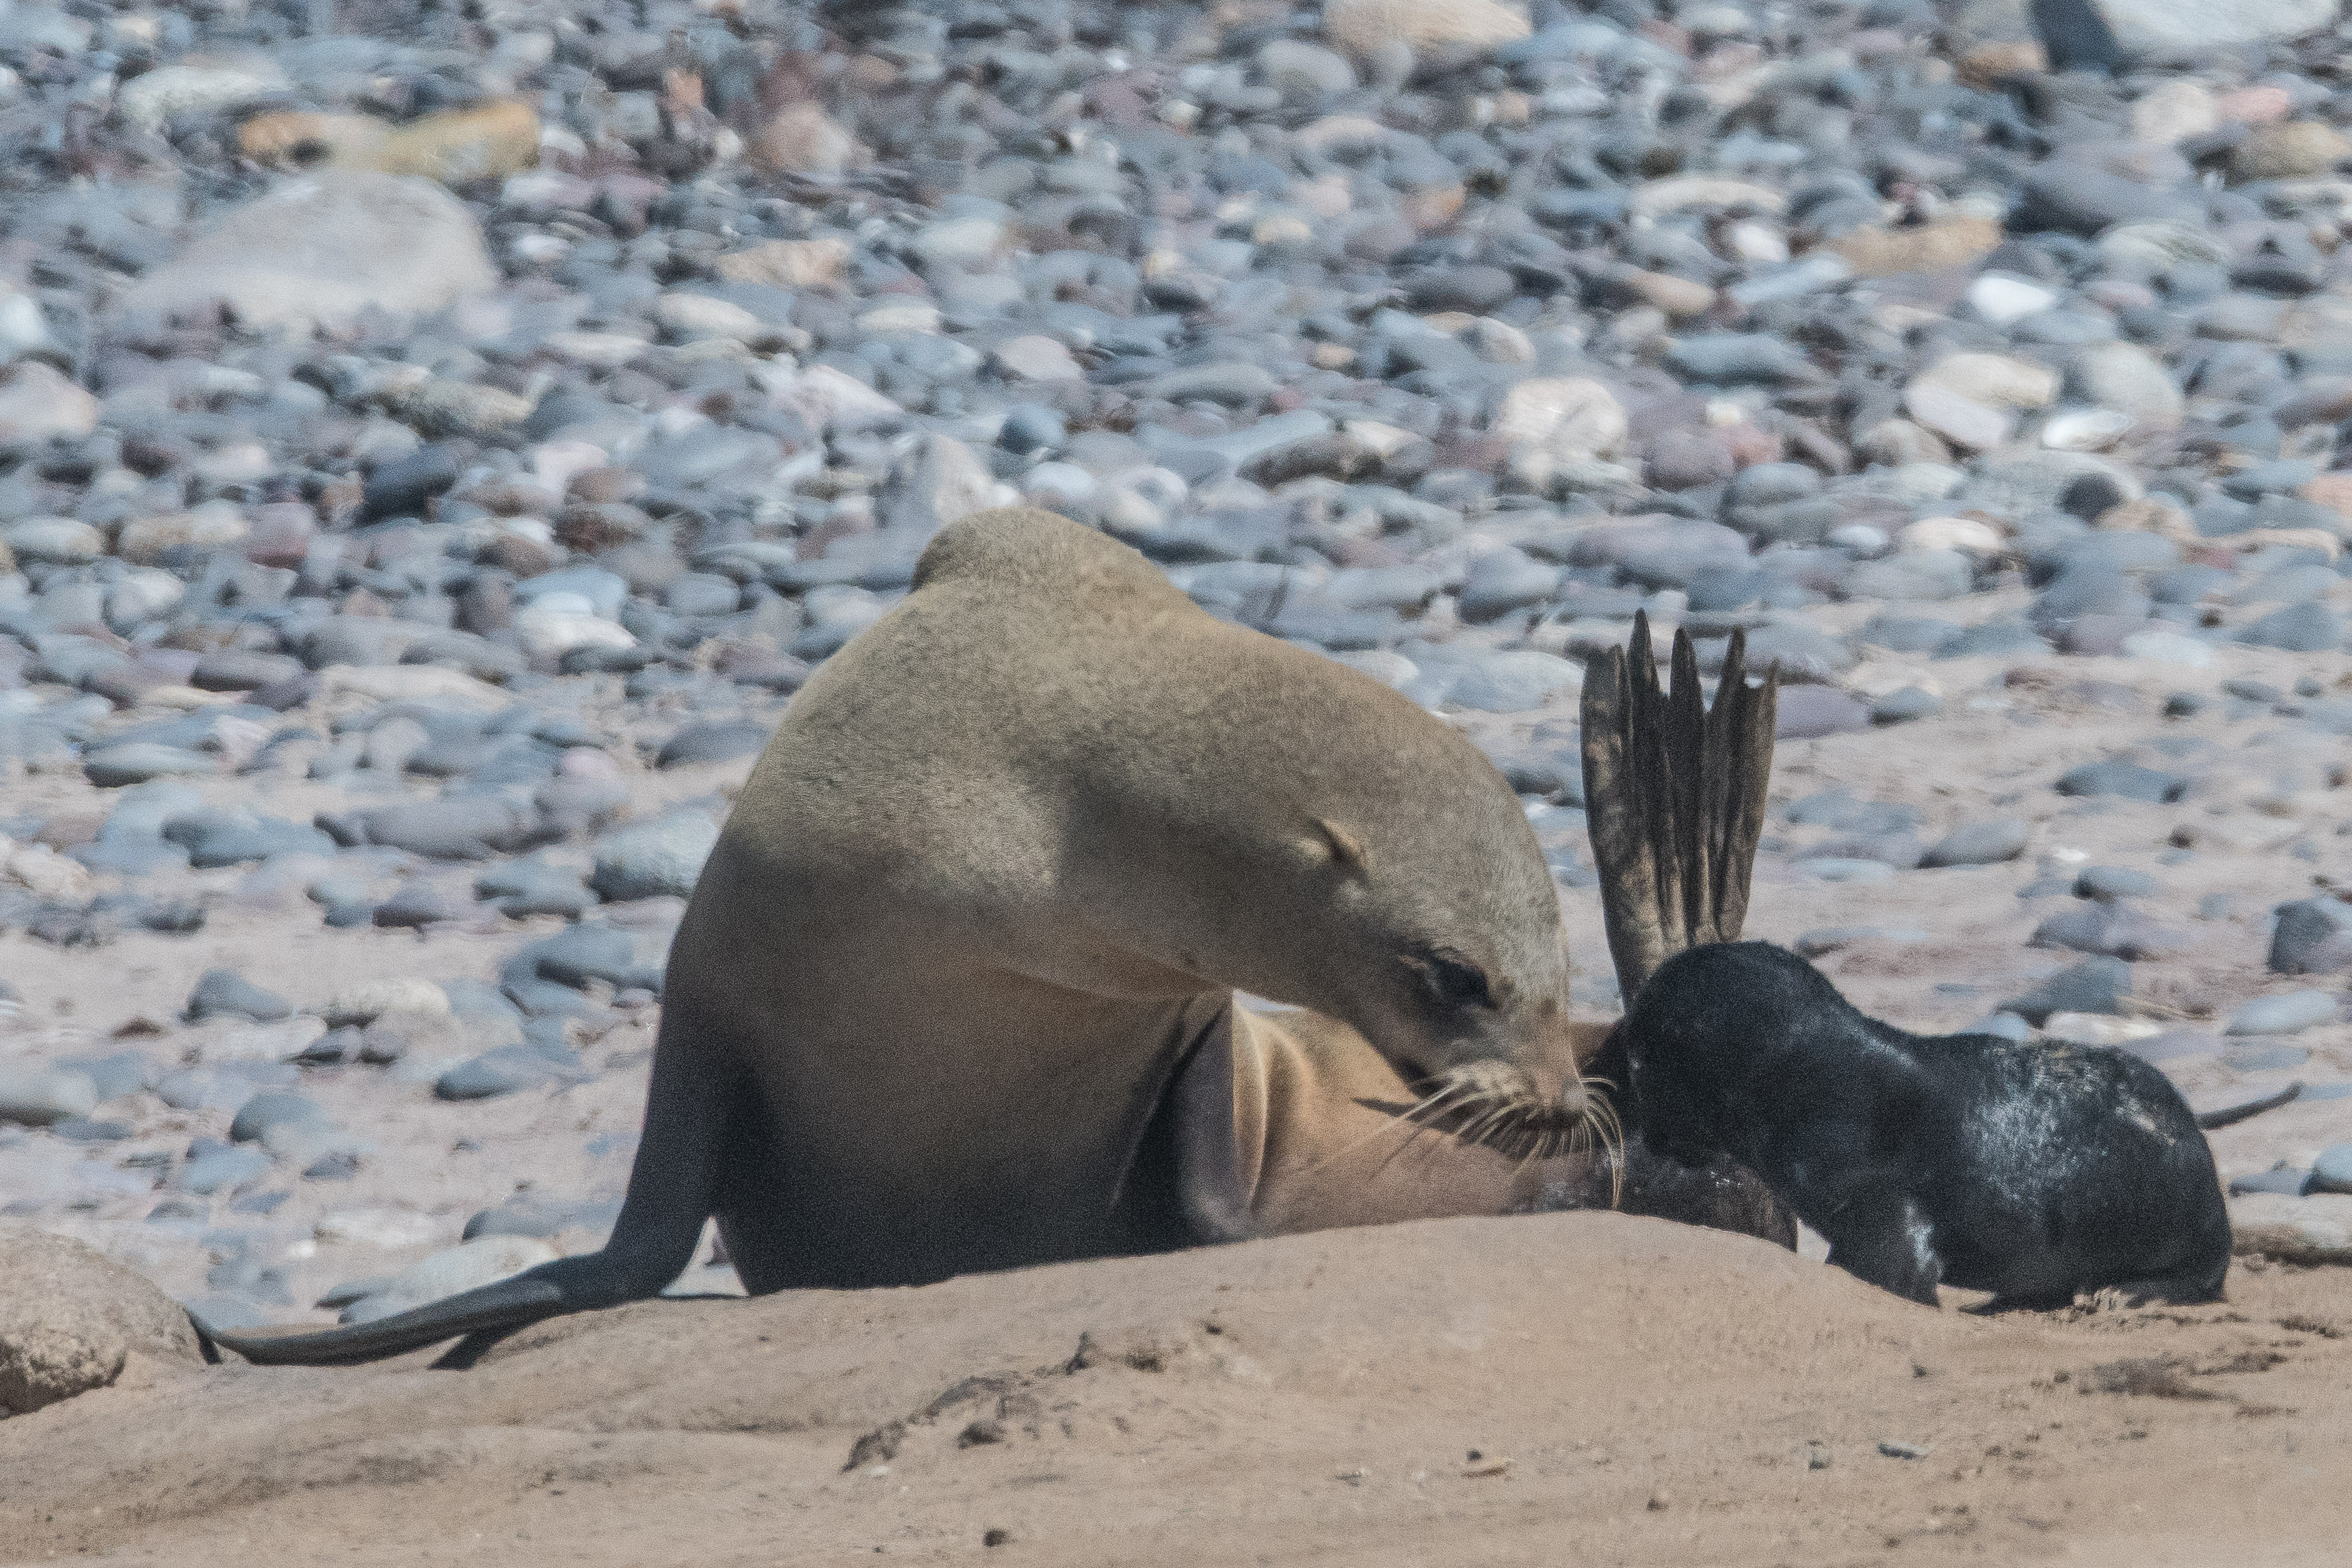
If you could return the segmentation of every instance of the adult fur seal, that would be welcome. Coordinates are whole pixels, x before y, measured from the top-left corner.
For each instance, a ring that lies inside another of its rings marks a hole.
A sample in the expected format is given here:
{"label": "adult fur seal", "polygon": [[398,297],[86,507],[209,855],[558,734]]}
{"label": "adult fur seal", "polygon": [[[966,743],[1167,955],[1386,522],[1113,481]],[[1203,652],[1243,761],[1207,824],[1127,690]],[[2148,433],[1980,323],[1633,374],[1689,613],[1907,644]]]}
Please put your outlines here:
{"label": "adult fur seal", "polygon": [[[1349,1224],[1534,1207],[1550,1185],[1589,1191],[1595,1163],[1574,1147],[1607,1113],[1579,1071],[1606,1030],[1567,1019],[1568,960],[1555,887],[1517,797],[1479,751],[1405,698],[1328,660],[1208,616],[1133,550],[1050,513],[984,513],[944,530],[923,554],[910,597],[825,664],[791,705],[705,868],[672,949],[643,1139],[622,1213],[605,1249],[368,1324],[290,1336],[212,1335],[254,1362],[320,1364],[375,1359],[465,1334],[460,1364],[498,1334],[547,1316],[655,1296],[680,1272],[712,1216],[749,1290],[920,1283],[957,1273]],[[1654,909],[1633,898],[1619,912],[1673,946]],[[1733,667],[1728,708],[1769,709]],[[1750,790],[1717,809],[1760,814],[1760,762]],[[1237,989],[1301,1009],[1275,1014],[1238,1007]],[[1713,1194],[1673,1198],[1708,1218]]]}
{"label": "adult fur seal", "polygon": [[931,541],[906,600],[824,664],[793,702],[706,865],[672,948],[642,1145],[607,1247],[373,1323],[289,1338],[214,1335],[254,1361],[373,1359],[450,1337],[654,1295],[678,1275],[711,1215],[749,1290],[909,1284],[969,1271],[1188,1244],[1196,1212],[1245,1217],[1259,1194],[1193,1137],[1190,1173],[1222,1188],[1195,1203],[1179,1190],[1173,1132],[1148,1137],[1181,1071],[1198,1055],[1298,1058],[1275,1016],[1236,1020],[1235,989],[1308,1009],[1343,1059],[1366,1049],[1401,1082],[1476,1111],[1492,1141],[1562,1146],[1593,1118],[1566,1011],[1568,957],[1553,883],[1516,795],[1475,747],[1396,693],[1328,659],[1208,616],[1134,550],[1050,513],[1008,509],[961,520]]}
{"label": "adult fur seal", "polygon": [[1664,1155],[1695,1162],[1727,1153],[1756,1174],[1832,1244],[1830,1261],[1900,1295],[1933,1305],[1938,1282],[1992,1291],[2000,1304],[2062,1304],[2078,1292],[2116,1286],[2139,1296],[2191,1303],[2219,1297],[2231,1257],[2231,1230],[2212,1155],[2195,1119],[2169,1082],[2151,1065],[2118,1049],[2020,1043],[1988,1035],[1918,1037],[1863,1016],[1810,963],[1766,943],[1693,947],[1664,964],[1630,1010],[1620,1030],[1647,1141]]}

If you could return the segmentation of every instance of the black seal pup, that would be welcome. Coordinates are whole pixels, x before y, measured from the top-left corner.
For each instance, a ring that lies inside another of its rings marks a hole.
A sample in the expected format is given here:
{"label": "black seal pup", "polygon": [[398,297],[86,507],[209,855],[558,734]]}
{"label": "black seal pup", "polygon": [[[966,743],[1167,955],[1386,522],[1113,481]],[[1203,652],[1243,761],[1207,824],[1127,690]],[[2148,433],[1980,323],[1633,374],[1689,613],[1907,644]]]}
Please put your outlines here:
{"label": "black seal pup", "polygon": [[1831,1261],[1895,1293],[1933,1305],[1938,1282],[1994,1292],[1997,1305],[2049,1305],[2105,1287],[2179,1303],[2218,1299],[2231,1258],[2231,1230],[2213,1159],[2194,1117],[2171,1083],[2151,1065],[2118,1049],[2018,1043],[1990,1035],[1915,1036],[1860,1014],[1812,965],[1768,943],[1696,946],[1665,961],[1634,1001],[1621,1029],[1641,1126],[1652,1149],[1691,1164],[1727,1155],[1753,1172],[1832,1244]]}

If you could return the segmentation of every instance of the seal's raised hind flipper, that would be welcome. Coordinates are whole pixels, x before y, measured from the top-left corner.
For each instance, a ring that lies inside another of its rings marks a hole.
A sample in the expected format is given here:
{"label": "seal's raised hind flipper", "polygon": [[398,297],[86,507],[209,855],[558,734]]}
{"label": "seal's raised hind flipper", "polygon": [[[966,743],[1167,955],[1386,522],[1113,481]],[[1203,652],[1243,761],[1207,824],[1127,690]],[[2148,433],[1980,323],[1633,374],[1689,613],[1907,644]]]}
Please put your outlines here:
{"label": "seal's raised hind flipper", "polygon": [[[1702,697],[1695,647],[1679,629],[1672,649],[1672,690],[1662,693],[1645,615],[1637,615],[1629,648],[1599,653],[1589,662],[1581,702],[1581,740],[1588,819],[1612,961],[1626,1006],[1666,961],[1691,946],[1739,940],[1763,816],[1777,719],[1778,665],[1751,686],[1746,669],[1744,633],[1733,632],[1711,708]],[[1612,1205],[1632,1212],[1753,1235],[1794,1248],[1795,1219],[1757,1176],[1725,1158],[1691,1171],[1651,1152],[1643,1137],[1622,1039],[1614,1030],[1585,1071],[1612,1090],[1626,1137],[1610,1174]]]}
{"label": "seal's raised hind flipper", "polygon": [[1685,631],[1675,634],[1672,692],[1662,694],[1645,615],[1637,615],[1629,650],[1595,654],[1589,664],[1581,701],[1581,745],[1589,829],[1600,880],[1608,939],[1622,994],[1628,1002],[1660,965],[1686,947],[1740,938],[1764,810],[1777,714],[1777,665],[1753,686],[1746,677],[1744,632],[1733,632],[1712,709],[1704,704],[1694,646]]}

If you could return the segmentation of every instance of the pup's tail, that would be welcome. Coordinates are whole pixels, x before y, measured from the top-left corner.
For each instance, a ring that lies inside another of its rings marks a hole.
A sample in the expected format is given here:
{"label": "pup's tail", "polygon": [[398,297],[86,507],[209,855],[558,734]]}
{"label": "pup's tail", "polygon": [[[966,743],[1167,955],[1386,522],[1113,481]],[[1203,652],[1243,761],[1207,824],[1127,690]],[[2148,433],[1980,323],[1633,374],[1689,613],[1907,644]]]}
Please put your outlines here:
{"label": "pup's tail", "polygon": [[1637,615],[1629,650],[1612,649],[1591,659],[1581,697],[1581,745],[1589,831],[1601,885],[1608,940],[1622,994],[1628,1002],[1664,961],[1693,945],[1738,941],[1744,922],[1764,810],[1777,716],[1778,665],[1750,685],[1746,670],[1744,632],[1733,632],[1711,709],[1701,695],[1696,653],[1687,632],[1677,630],[1673,649],[1671,694],[1662,694],[1645,615]]}

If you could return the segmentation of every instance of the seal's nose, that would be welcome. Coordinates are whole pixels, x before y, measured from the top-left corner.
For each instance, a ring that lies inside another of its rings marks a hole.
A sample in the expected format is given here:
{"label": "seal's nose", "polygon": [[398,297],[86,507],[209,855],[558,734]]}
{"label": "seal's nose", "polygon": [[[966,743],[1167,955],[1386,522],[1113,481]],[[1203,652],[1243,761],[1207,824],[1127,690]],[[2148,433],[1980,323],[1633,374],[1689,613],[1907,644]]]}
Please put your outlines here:
{"label": "seal's nose", "polygon": [[1569,1115],[1580,1117],[1586,1113],[1591,1103],[1591,1095],[1571,1056],[1563,1051],[1558,1061],[1549,1060],[1527,1065],[1523,1069],[1535,1103],[1556,1106]]}

